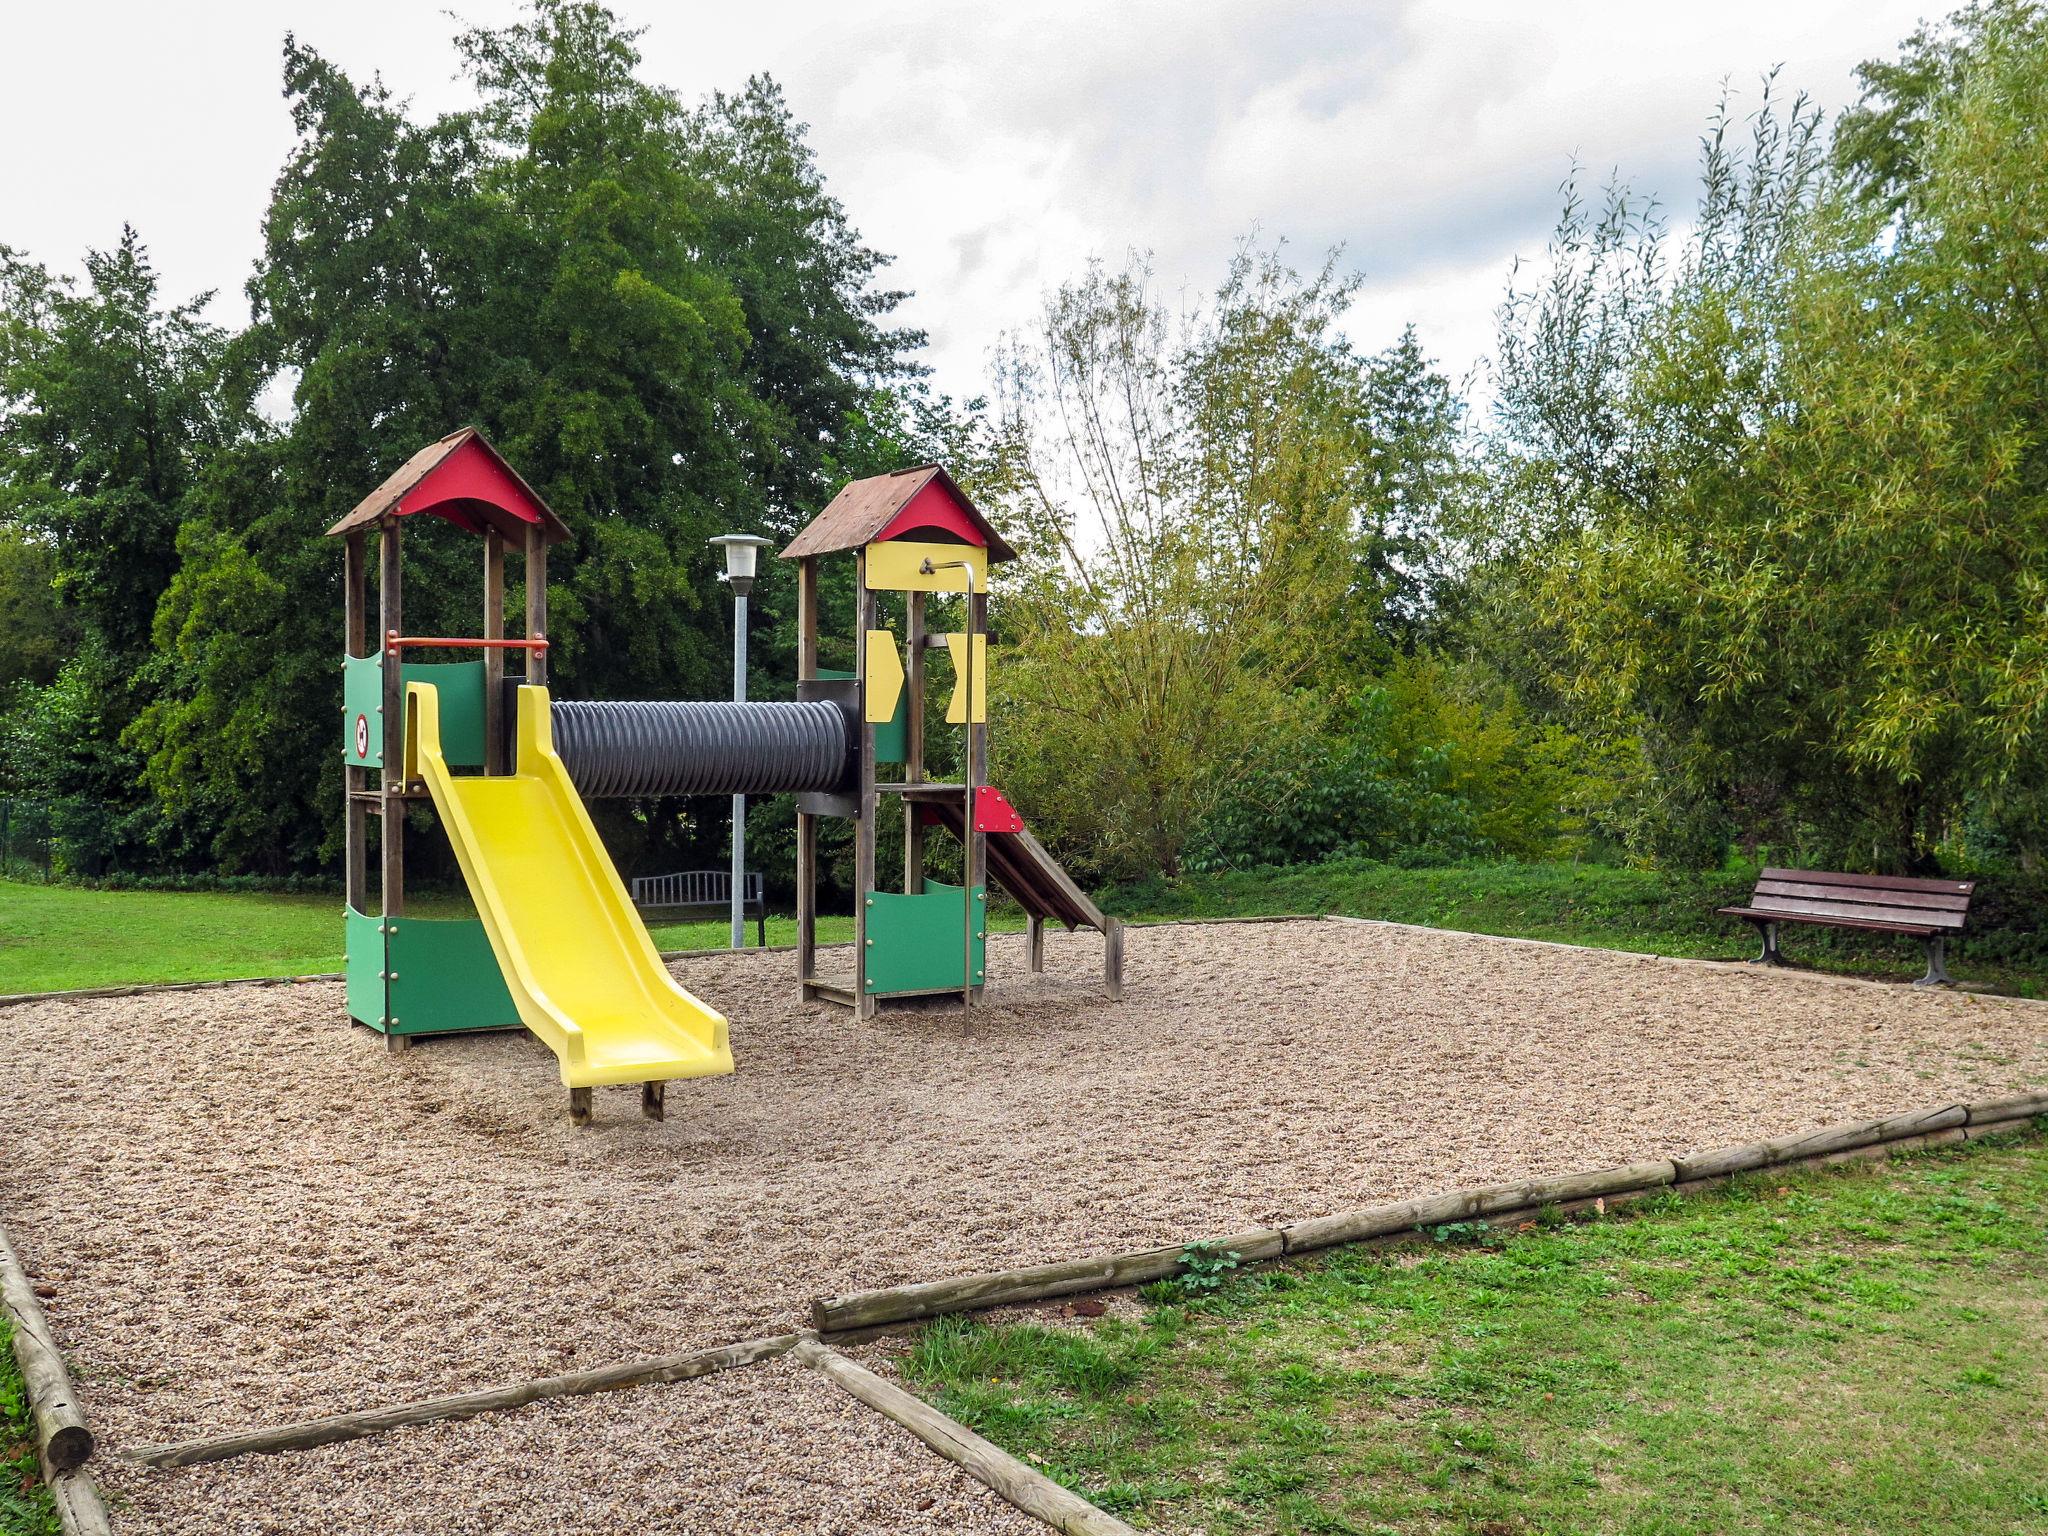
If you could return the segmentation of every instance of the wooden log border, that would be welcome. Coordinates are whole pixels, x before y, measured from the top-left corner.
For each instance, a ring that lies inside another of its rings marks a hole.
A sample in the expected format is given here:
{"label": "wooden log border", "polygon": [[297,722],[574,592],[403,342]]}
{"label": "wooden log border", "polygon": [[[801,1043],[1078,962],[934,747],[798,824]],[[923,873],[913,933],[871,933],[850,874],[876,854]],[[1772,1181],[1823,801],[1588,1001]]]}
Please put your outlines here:
{"label": "wooden log border", "polygon": [[287,1425],[252,1429],[166,1445],[142,1447],[126,1454],[129,1459],[158,1468],[184,1467],[239,1456],[309,1448],[362,1438],[399,1427],[473,1418],[491,1412],[521,1407],[545,1399],[590,1395],[628,1388],[681,1381],[753,1364],[788,1353],[804,1336],[792,1332],[676,1355],[652,1358],[482,1390],[330,1416]]}
{"label": "wooden log border", "polygon": [[79,1407],[77,1395],[24,1266],[4,1232],[0,1230],[0,1305],[7,1313],[11,1331],[11,1348],[25,1385],[39,1466],[65,1536],[111,1536],[111,1520],[98,1484],[83,1467],[95,1450],[95,1441]]}
{"label": "wooden log border", "polygon": [[[2048,1091],[1973,1105],[1953,1104],[1659,1160],[1444,1193],[1296,1222],[1272,1229],[1206,1240],[1251,1262],[1348,1243],[1406,1239],[1422,1228],[1482,1219],[1501,1225],[1531,1220],[1549,1208],[1575,1212],[1600,1203],[1626,1203],[1669,1189],[1684,1193],[1713,1187],[1744,1171],[1820,1165],[1954,1143],[2026,1128],[2048,1113]],[[814,1300],[813,1323],[821,1334],[907,1323],[940,1315],[1151,1282],[1177,1273],[1186,1244],[891,1287]]]}
{"label": "wooden log border", "polygon": [[25,1268],[4,1232],[0,1232],[0,1300],[10,1319],[12,1352],[26,1387],[38,1459],[46,1482],[54,1485],[59,1477],[80,1467],[92,1456],[96,1443],[78,1404],[78,1397]]}
{"label": "wooden log border", "polygon": [[792,1358],[819,1372],[861,1403],[912,1433],[928,1447],[955,1464],[1014,1507],[1068,1536],[1138,1536],[1133,1528],[1040,1473],[914,1395],[814,1339],[807,1338],[793,1348]]}
{"label": "wooden log border", "polygon": [[101,1489],[88,1470],[81,1468],[47,1483],[57,1512],[60,1530],[67,1536],[113,1536],[111,1517]]}

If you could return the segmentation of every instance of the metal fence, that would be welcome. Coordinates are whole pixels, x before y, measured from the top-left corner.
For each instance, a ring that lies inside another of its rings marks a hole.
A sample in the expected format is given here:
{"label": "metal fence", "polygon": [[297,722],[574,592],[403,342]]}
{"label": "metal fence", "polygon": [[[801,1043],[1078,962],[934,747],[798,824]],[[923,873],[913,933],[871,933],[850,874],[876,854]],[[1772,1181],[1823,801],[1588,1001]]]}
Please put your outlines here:
{"label": "metal fence", "polygon": [[35,878],[46,882],[51,879],[53,842],[50,807],[44,801],[0,796],[0,876],[15,878]]}

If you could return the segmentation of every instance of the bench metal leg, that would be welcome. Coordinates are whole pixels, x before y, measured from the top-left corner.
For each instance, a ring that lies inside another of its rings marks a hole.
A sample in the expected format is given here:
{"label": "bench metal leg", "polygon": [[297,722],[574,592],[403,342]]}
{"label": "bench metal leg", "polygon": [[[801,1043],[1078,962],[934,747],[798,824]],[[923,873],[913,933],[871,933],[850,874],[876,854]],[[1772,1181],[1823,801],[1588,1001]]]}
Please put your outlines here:
{"label": "bench metal leg", "polygon": [[1947,971],[1945,965],[1945,937],[1935,936],[1924,941],[1928,966],[1927,973],[1915,984],[1923,986],[1954,986],[1954,980]]}
{"label": "bench metal leg", "polygon": [[1761,940],[1760,954],[1749,963],[1779,966],[1787,965],[1779,946],[1779,924],[1775,922],[1764,922],[1756,924]]}

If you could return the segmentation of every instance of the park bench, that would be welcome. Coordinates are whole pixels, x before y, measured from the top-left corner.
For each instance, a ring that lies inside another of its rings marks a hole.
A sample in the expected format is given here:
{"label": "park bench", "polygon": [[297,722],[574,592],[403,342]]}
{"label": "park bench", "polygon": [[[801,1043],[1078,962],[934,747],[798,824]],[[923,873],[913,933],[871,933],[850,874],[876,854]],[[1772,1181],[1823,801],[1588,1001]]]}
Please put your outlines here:
{"label": "park bench", "polygon": [[1799,923],[1873,932],[1905,934],[1920,938],[1926,949],[1928,969],[1919,985],[1952,985],[1945,967],[1945,941],[1963,930],[1974,888],[1972,881],[1860,875],[1822,871],[1764,868],[1747,906],[1720,907],[1718,914],[1739,917],[1758,927],[1763,947],[1755,963],[1784,964],[1777,937],[1780,924]]}
{"label": "park bench", "polygon": [[[731,903],[731,875],[727,870],[701,870],[635,877],[631,883],[631,901],[644,918],[651,913],[711,908],[729,911]],[[757,922],[757,943],[765,948],[765,901],[764,876],[759,872],[746,872],[742,908],[743,917]]]}

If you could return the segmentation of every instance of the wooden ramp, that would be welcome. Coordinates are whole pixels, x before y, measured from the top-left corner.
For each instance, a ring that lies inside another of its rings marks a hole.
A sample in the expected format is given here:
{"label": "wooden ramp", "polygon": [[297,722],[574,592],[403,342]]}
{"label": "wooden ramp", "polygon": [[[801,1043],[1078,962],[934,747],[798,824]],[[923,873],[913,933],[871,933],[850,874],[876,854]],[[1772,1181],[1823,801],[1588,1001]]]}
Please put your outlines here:
{"label": "wooden ramp", "polygon": [[[1106,916],[1033,835],[1020,824],[1015,831],[984,833],[986,869],[995,882],[1023,908],[1029,918],[1028,947],[1031,970],[1042,970],[1043,923],[1057,921],[1070,931],[1086,926],[1104,934],[1105,942],[1104,983],[1110,997],[1122,996],[1122,922]],[[965,821],[964,797],[959,785],[905,785],[899,790],[905,799],[917,805],[924,820],[963,838]]]}

